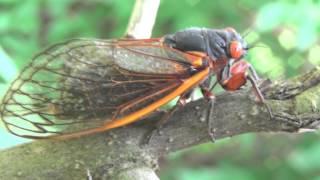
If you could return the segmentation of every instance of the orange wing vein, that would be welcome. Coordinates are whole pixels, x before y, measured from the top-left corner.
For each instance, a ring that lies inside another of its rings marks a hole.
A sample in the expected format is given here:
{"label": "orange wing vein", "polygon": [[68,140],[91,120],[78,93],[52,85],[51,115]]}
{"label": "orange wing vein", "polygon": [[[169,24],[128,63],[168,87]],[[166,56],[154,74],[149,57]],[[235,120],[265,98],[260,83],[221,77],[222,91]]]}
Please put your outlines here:
{"label": "orange wing vein", "polygon": [[164,97],[153,103],[124,117],[110,121],[106,120],[108,122],[103,125],[103,126],[82,131],[69,134],[49,136],[49,138],[58,139],[66,139],[84,136],[87,135],[94,134],[112,129],[126,125],[130,124],[137,121],[143,117],[151,113],[157,109],[158,108],[167,103],[188,90],[194,87],[204,80],[209,74],[210,70],[209,67],[186,79],[179,87],[178,87],[172,92]]}

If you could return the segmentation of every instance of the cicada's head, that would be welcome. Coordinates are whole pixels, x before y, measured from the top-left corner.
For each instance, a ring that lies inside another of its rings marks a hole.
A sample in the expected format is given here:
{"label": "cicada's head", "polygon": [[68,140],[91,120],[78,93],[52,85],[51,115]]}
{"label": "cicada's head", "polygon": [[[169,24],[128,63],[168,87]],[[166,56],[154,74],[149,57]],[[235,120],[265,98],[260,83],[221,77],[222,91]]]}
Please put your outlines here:
{"label": "cicada's head", "polygon": [[228,58],[231,58],[235,60],[236,61],[242,59],[246,54],[248,49],[249,49],[247,44],[244,40],[239,33],[238,33],[232,28],[227,28],[225,29],[226,37],[226,50]]}
{"label": "cicada's head", "polygon": [[239,33],[238,33],[232,28],[227,28],[223,29],[214,29],[210,30],[207,32],[209,41],[208,55],[213,59],[219,60],[224,59],[229,59],[229,60],[233,59],[233,61],[237,61],[245,56],[248,49],[248,45],[247,44],[244,40]]}

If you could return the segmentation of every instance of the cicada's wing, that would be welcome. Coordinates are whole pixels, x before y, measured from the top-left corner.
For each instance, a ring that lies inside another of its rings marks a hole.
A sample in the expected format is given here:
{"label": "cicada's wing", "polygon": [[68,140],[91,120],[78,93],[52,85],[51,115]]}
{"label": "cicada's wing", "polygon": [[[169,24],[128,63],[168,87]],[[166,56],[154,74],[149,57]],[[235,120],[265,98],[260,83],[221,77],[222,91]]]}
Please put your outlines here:
{"label": "cicada's wing", "polygon": [[110,40],[78,39],[55,45],[37,55],[12,84],[3,99],[0,108],[1,118],[8,130],[15,135],[30,138],[45,138],[49,136],[72,133],[98,127],[117,118],[124,117],[129,114],[149,105],[170,93],[182,83],[182,79],[190,77],[190,63],[184,53],[162,45],[159,39],[143,40]]}

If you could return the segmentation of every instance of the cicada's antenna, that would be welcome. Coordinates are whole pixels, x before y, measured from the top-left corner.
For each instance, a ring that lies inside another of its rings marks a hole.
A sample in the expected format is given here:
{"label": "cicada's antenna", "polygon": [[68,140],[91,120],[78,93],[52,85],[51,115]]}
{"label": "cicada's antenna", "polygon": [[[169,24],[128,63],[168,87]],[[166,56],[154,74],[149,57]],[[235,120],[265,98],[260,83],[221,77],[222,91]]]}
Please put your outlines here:
{"label": "cicada's antenna", "polygon": [[[242,33],[241,32],[241,36],[244,40],[252,31],[253,33],[253,28],[250,28],[248,29]],[[249,49],[253,48],[252,44],[250,43],[249,42],[246,48],[245,46],[245,50],[249,50]]]}
{"label": "cicada's antenna", "polygon": [[[269,48],[269,47],[264,45],[258,44],[259,42],[259,40],[255,40],[254,42],[250,43],[248,43],[248,45],[245,50],[248,50],[256,47]],[[249,34],[253,32],[253,28],[252,27],[248,29],[243,33],[241,35],[244,40],[247,36],[248,37]]]}
{"label": "cicada's antenna", "polygon": [[258,40],[252,43],[248,44],[247,49],[247,50],[250,49],[258,47],[263,48],[270,48],[268,46],[259,44],[258,45],[259,41]]}
{"label": "cicada's antenna", "polygon": [[244,40],[251,32],[253,32],[252,28],[247,29],[243,34],[242,32],[241,36]]}

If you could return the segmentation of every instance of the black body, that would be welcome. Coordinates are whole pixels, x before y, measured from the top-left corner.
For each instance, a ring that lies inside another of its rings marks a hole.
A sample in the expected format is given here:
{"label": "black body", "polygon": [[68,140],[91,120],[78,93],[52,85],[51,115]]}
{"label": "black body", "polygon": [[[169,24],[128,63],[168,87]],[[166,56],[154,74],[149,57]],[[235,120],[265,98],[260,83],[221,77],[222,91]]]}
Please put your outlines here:
{"label": "black body", "polygon": [[182,51],[198,51],[206,53],[212,60],[218,60],[222,58],[228,58],[226,59],[232,58],[229,51],[229,43],[232,41],[237,41],[241,43],[243,48],[247,48],[247,44],[245,42],[239,34],[232,30],[222,29],[196,28],[189,28],[184,30],[171,34],[164,36],[164,43],[169,46],[173,48],[178,49]]}

